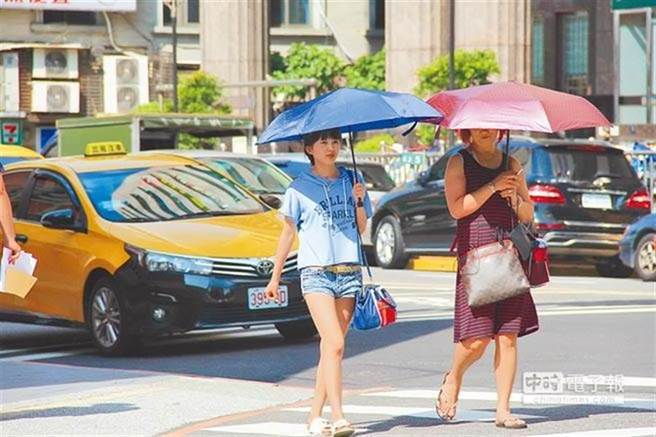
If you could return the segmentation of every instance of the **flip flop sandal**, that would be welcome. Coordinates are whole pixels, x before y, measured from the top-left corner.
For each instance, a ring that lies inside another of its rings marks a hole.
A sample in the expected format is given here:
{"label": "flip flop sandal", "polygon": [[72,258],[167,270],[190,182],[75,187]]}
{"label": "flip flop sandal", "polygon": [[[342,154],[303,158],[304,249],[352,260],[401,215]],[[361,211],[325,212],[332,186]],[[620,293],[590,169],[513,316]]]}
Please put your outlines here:
{"label": "flip flop sandal", "polygon": [[311,421],[307,428],[308,435],[313,436],[323,436],[327,437],[331,436],[332,432],[332,428],[329,422],[321,417],[317,417]]}
{"label": "flip flop sandal", "polygon": [[507,429],[522,429],[527,428],[527,423],[523,420],[515,417],[511,417],[500,421],[495,421],[496,427]]}
{"label": "flip flop sandal", "polygon": [[[450,372],[446,372],[443,377],[442,384],[436,400],[435,409],[437,414],[443,421],[448,422],[454,419],[456,413],[457,401],[446,411],[441,410],[440,406],[440,402],[442,398],[442,394],[444,393],[444,385],[446,384],[446,380]],[[448,413],[453,409],[453,414],[449,415]]]}
{"label": "flip flop sandal", "polygon": [[355,428],[353,427],[351,423],[344,419],[341,419],[333,424],[332,428],[333,432],[332,437],[348,437],[352,436],[355,432]]}

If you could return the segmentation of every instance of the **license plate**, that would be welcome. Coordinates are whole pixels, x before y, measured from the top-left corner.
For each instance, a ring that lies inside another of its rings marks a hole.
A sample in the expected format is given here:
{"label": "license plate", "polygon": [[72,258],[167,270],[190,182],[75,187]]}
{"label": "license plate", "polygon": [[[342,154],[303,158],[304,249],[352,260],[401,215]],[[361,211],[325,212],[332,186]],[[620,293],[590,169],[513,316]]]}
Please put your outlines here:
{"label": "license plate", "polygon": [[584,208],[607,209],[612,209],[612,205],[611,196],[606,194],[594,194],[584,193],[582,195],[582,199],[581,203]]}
{"label": "license plate", "polygon": [[279,286],[279,295],[278,299],[268,299],[265,294],[266,287],[248,288],[248,305],[250,310],[277,308],[288,307],[288,293],[287,286]]}

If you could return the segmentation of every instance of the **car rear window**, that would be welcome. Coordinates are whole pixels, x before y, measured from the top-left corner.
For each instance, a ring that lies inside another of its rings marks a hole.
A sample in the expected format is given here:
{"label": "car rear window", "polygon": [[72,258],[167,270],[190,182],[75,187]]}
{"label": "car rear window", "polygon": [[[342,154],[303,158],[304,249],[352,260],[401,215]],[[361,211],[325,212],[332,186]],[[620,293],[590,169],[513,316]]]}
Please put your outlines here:
{"label": "car rear window", "polygon": [[637,178],[629,163],[621,151],[606,148],[590,146],[570,146],[568,147],[551,147],[547,148],[551,163],[554,177],[560,180],[569,181],[593,181],[597,178],[604,176],[619,179],[630,179]]}
{"label": "car rear window", "polygon": [[[395,184],[393,180],[389,175],[383,166],[373,165],[364,165],[358,165],[358,169],[363,175],[368,189],[376,191],[383,191],[385,192],[390,191],[395,188]],[[352,165],[348,167],[352,169]]]}

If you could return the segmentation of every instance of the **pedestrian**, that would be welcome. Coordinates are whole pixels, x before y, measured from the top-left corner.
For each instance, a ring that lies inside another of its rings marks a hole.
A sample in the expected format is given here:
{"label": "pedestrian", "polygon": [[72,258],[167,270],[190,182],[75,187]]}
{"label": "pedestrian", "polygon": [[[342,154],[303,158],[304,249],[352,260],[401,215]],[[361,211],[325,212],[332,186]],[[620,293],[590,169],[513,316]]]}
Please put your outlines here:
{"label": "pedestrian", "polygon": [[[459,132],[466,147],[448,160],[445,177],[445,194],[449,212],[457,221],[456,243],[459,265],[468,250],[494,242],[498,239],[499,230],[510,231],[514,213],[523,224],[532,222],[534,209],[520,163],[513,157],[509,157],[510,168],[504,169],[504,153],[495,146],[503,135],[496,129],[464,129]],[[456,281],[454,328],[454,340],[455,346],[451,368],[443,377],[436,404],[437,413],[445,422],[455,418],[458,396],[466,370],[482,356],[489,343],[495,339],[494,371],[497,388],[496,426],[513,429],[527,427],[526,422],[512,415],[510,411],[510,398],[517,368],[517,338],[538,331],[537,313],[531,294],[527,292],[504,300],[473,308],[468,305],[468,298],[459,272]]]}
{"label": "pedestrian", "polygon": [[[276,298],[282,269],[297,235],[299,242],[298,264],[301,274],[301,288],[312,318],[320,336],[320,355],[317,371],[314,397],[308,421],[308,432],[312,435],[330,435],[344,437],[352,435],[355,431],[353,427],[344,417],[342,406],[342,361],[345,344],[345,338],[354,310],[354,299],[356,292],[362,288],[360,235],[364,230],[372,211],[369,197],[362,182],[353,183],[354,172],[334,165],[341,148],[341,135],[338,129],[307,134],[303,137],[304,151],[311,163],[311,168],[297,177],[286,190],[281,211],[284,216],[284,224],[275,258],[275,266],[265,294],[270,298]],[[321,417],[326,398],[331,406],[332,424]],[[358,175],[358,182],[363,179]]]}
{"label": "pedestrian", "polygon": [[13,214],[9,196],[6,190],[3,177],[4,168],[0,162],[0,230],[3,236],[3,246],[11,251],[9,258],[9,263],[14,263],[20,255],[22,249],[15,240],[15,231],[13,221]]}

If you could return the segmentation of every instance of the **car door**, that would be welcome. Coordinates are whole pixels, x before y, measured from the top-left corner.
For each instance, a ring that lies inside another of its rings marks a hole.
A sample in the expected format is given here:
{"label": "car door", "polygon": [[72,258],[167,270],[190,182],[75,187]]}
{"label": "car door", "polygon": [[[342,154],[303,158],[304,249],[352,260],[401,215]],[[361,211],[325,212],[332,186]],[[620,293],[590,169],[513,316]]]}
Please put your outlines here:
{"label": "car door", "polygon": [[[18,218],[26,197],[28,182],[32,173],[32,170],[21,170],[17,171],[9,171],[3,175],[6,190],[9,196],[15,223],[15,229],[18,234],[23,233],[22,222],[15,220]],[[0,311],[20,311],[24,309],[26,300],[7,293],[0,293]]]}
{"label": "car door", "polygon": [[403,207],[405,211],[402,213],[403,221],[402,225],[404,240],[408,248],[420,252],[445,252],[449,249],[455,230],[455,223],[448,211],[444,189],[444,175],[449,156],[444,156],[431,167],[425,177],[417,179],[418,189],[406,198]]}
{"label": "car door", "polygon": [[[31,312],[42,314],[52,317],[74,320],[79,317],[82,300],[84,281],[83,270],[88,258],[85,254],[88,250],[87,234],[83,231],[86,227],[86,218],[76,194],[67,179],[60,174],[48,171],[38,170],[32,175],[29,185],[26,205],[21,212],[17,225],[17,238],[27,252],[32,253],[37,260],[37,264],[34,275],[38,280],[26,299],[25,308]],[[47,228],[40,222],[48,212],[65,209],[72,209],[75,225],[79,230]]]}

